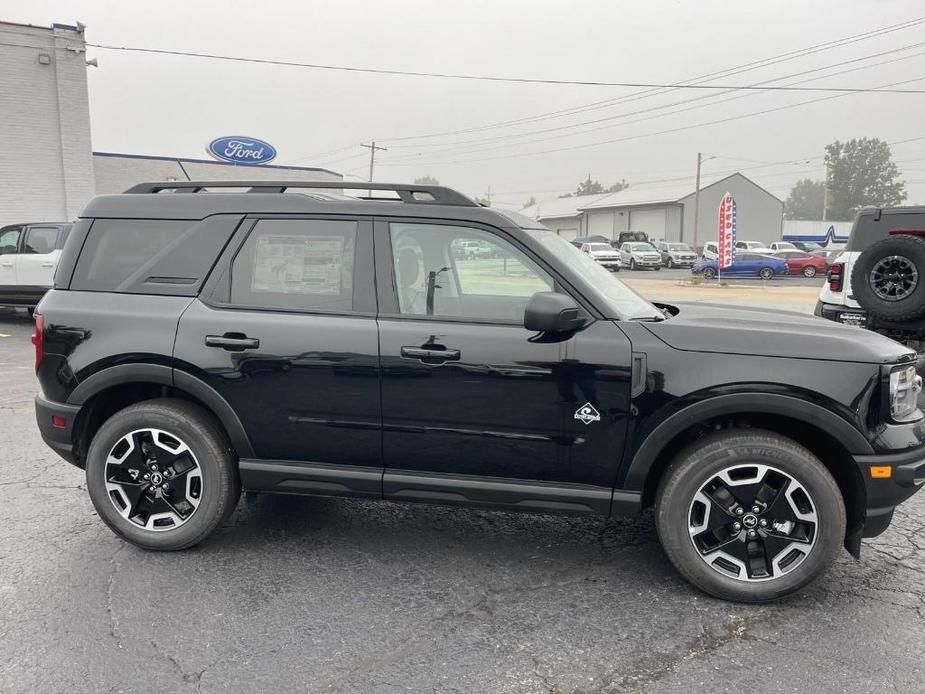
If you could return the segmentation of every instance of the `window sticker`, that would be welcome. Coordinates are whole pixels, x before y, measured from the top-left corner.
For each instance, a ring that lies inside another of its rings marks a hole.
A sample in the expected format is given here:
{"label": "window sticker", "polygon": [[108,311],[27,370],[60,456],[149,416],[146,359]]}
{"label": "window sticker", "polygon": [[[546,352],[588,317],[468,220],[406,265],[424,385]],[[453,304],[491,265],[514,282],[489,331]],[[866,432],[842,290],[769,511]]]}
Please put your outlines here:
{"label": "window sticker", "polygon": [[351,270],[344,258],[352,259],[352,252],[345,253],[345,238],[341,236],[319,236],[269,234],[258,237],[256,245],[251,286],[251,291],[288,294],[341,295],[345,280],[349,283]]}

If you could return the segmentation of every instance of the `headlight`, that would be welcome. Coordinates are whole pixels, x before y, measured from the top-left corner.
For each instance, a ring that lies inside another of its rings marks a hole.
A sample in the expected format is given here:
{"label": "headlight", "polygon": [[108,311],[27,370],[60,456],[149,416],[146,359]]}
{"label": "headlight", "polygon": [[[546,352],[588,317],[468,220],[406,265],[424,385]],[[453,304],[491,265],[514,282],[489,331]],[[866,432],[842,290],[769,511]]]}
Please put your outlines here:
{"label": "headlight", "polygon": [[893,370],[890,374],[890,415],[893,420],[899,422],[913,421],[921,417],[917,407],[918,396],[922,388],[922,378],[917,375],[915,366],[904,366]]}

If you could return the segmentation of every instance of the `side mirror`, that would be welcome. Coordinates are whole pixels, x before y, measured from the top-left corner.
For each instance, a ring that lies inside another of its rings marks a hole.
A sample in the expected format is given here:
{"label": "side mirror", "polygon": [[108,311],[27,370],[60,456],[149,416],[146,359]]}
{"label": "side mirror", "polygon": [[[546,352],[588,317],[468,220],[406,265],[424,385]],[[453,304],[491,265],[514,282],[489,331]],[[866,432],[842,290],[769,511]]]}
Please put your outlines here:
{"label": "side mirror", "polygon": [[563,333],[580,329],[588,322],[581,314],[581,310],[578,304],[569,296],[556,292],[538,292],[533,295],[526,306],[524,316],[524,326],[527,330],[548,333]]}

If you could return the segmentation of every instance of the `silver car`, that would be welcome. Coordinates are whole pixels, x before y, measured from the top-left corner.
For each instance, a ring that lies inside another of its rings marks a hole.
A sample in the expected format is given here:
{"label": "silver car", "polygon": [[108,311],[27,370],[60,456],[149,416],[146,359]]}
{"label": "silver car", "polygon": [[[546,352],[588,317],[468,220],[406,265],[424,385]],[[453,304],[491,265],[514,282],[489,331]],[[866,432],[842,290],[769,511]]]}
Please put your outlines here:
{"label": "silver car", "polygon": [[695,253],[688,244],[677,242],[660,242],[657,247],[661,256],[662,264],[669,269],[677,267],[692,267],[697,258]]}
{"label": "silver car", "polygon": [[620,246],[620,256],[622,265],[632,270],[639,268],[651,268],[655,270],[660,270],[662,263],[662,257],[658,250],[651,243],[641,242],[626,242]]}

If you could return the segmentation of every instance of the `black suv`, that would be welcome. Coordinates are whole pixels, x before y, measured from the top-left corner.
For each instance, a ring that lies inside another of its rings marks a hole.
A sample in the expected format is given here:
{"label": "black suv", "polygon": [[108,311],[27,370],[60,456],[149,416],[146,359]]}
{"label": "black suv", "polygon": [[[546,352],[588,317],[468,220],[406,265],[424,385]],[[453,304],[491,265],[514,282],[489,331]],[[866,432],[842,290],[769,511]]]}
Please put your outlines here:
{"label": "black suv", "polygon": [[[177,550],[199,543],[224,522],[244,490],[470,505],[541,512],[627,515],[654,505],[658,534],[671,561],[694,584],[713,595],[744,601],[764,601],[792,592],[821,574],[844,545],[857,557],[861,540],[887,528],[896,505],[917,491],[925,476],[925,426],[917,408],[913,352],[881,336],[808,316],[751,309],[687,305],[652,305],[553,232],[519,215],[488,209],[449,189],[420,185],[186,182],[139,185],[124,194],[94,198],[73,227],[51,289],[36,312],[37,421],[45,441],[67,460],[85,469],[89,494],[101,518],[121,537],[146,549]],[[493,250],[473,257],[456,251],[475,242]],[[365,198],[345,196],[347,187],[369,192]]]}

